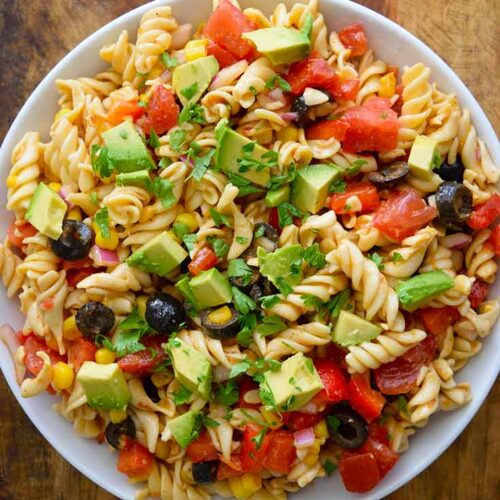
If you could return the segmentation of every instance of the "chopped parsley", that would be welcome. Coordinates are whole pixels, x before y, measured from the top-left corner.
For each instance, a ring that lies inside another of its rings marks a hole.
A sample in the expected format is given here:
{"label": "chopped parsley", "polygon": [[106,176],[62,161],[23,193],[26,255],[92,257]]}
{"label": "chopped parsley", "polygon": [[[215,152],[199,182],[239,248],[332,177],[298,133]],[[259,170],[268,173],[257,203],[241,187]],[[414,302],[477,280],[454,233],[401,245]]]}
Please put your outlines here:
{"label": "chopped parsley", "polygon": [[285,297],[286,297],[291,293],[293,292],[293,289],[286,280],[285,278],[281,277],[279,277],[276,282],[276,286]]}
{"label": "chopped parsley", "polygon": [[92,191],[90,194],[90,199],[91,203],[95,205],[99,205],[99,201],[97,192],[96,191]]}
{"label": "chopped parsley", "polygon": [[378,269],[382,271],[384,268],[382,255],[381,257],[378,253],[375,252],[370,255],[370,259],[375,263]]}
{"label": "chopped parsley", "polygon": [[185,236],[185,235],[190,234],[191,230],[188,225],[183,223],[177,222],[175,222],[172,227],[173,232],[181,239]]}
{"label": "chopped parsley", "polygon": [[258,434],[251,439],[251,441],[255,443],[256,447],[255,445],[256,450],[260,449],[262,445],[267,432],[268,428],[266,425]]}
{"label": "chopped parsley", "polygon": [[247,372],[251,365],[248,361],[243,361],[234,365],[231,369],[229,373],[229,377],[230,379],[235,378],[241,374]]}
{"label": "chopped parsley", "polygon": [[91,146],[91,163],[93,170],[99,177],[104,178],[109,177],[112,173],[113,169],[113,165],[109,158],[108,147],[95,144]]}
{"label": "chopped parsley", "polygon": [[193,84],[189,86],[184,88],[180,91],[181,95],[187,99],[188,101],[192,99],[197,93],[199,89],[199,87],[198,82],[194,82]]}
{"label": "chopped parsley", "polygon": [[197,235],[195,234],[186,234],[182,239],[188,251],[191,252],[193,251],[197,240]]}
{"label": "chopped parsley", "polygon": [[238,312],[244,315],[248,314],[256,308],[256,304],[254,300],[250,297],[242,292],[238,288],[233,286],[232,288],[233,292],[233,300],[236,308]]}
{"label": "chopped parsley", "polygon": [[102,207],[94,216],[94,221],[99,228],[101,234],[104,239],[109,239],[111,236],[109,224],[109,215],[107,207]]}
{"label": "chopped parsley", "polygon": [[442,159],[440,153],[437,151],[435,151],[433,155],[433,157],[431,167],[432,170],[435,170],[439,168],[442,162]]}
{"label": "chopped parsley", "polygon": [[286,329],[287,325],[282,318],[276,315],[264,317],[263,322],[256,328],[259,334],[264,337],[278,333]]}
{"label": "chopped parsley", "polygon": [[293,217],[302,217],[303,215],[301,211],[289,202],[282,202],[278,207],[278,214],[279,224],[281,228],[283,228],[289,225],[293,224]]}
{"label": "chopped parsley", "polygon": [[254,96],[254,97],[258,95],[258,92],[256,88],[254,87],[256,86],[251,85],[249,86],[249,90]]}
{"label": "chopped parsley", "polygon": [[265,228],[264,224],[262,224],[255,230],[254,234],[254,238],[257,239],[265,235]]}
{"label": "chopped parsley", "polygon": [[270,180],[267,186],[269,191],[273,191],[278,189],[284,185],[292,182],[296,177],[298,172],[294,163],[291,163],[288,170],[285,174],[275,176],[271,176]]}
{"label": "chopped parsley", "polygon": [[172,148],[176,151],[180,151],[185,142],[186,138],[186,133],[185,131],[181,129],[177,129],[177,130],[172,131],[169,136],[169,143]]}
{"label": "chopped parsley", "polygon": [[240,278],[243,286],[249,285],[253,274],[252,270],[244,260],[240,258],[238,259],[234,259],[229,261],[228,272],[228,278]]}
{"label": "chopped parsley", "polygon": [[336,417],[332,415],[326,417],[326,420],[328,428],[334,433],[336,433],[341,425],[341,421]]}
{"label": "chopped parsley", "polygon": [[217,427],[221,424],[215,420],[211,418],[207,415],[206,414],[203,418],[203,423],[205,427]]}
{"label": "chopped parsley", "polygon": [[305,294],[300,296],[300,297],[303,301],[305,306],[309,308],[314,308],[318,309],[323,306],[323,302],[317,296],[310,294]]}
{"label": "chopped parsley", "polygon": [[216,403],[225,406],[231,406],[238,401],[239,397],[239,392],[235,381],[229,381],[225,384],[220,384],[219,383],[214,395],[214,399]]}
{"label": "chopped parsley", "polygon": [[158,166],[162,169],[163,169],[171,165],[172,164],[172,160],[170,158],[164,157],[162,158],[161,158],[158,164]]}
{"label": "chopped parsley", "polygon": [[160,59],[167,69],[172,69],[179,65],[180,64],[177,58],[171,56],[166,52],[165,52],[160,55]]}
{"label": "chopped parsley", "polygon": [[326,259],[325,255],[319,249],[319,244],[315,243],[304,250],[302,256],[303,258],[309,265],[318,269],[322,269],[326,263]]}
{"label": "chopped parsley", "polygon": [[225,226],[231,228],[233,227],[233,223],[232,218],[224,214],[217,212],[214,208],[210,208],[210,213],[215,225],[218,227]]}
{"label": "chopped parsley", "polygon": [[236,239],[236,242],[243,245],[247,243],[249,238],[241,236],[236,236],[235,241]]}
{"label": "chopped parsley", "polygon": [[367,164],[367,161],[362,159],[356,159],[352,164],[346,171],[347,176],[352,176],[358,173],[363,166]]}
{"label": "chopped parsley", "polygon": [[289,83],[281,77],[278,75],[274,75],[266,81],[265,88],[270,90],[276,88],[274,87],[279,86],[281,90],[285,91],[286,92],[291,92],[291,88]]}
{"label": "chopped parsley", "polygon": [[408,408],[407,406],[408,402],[406,398],[404,396],[400,395],[401,396],[398,396],[397,402],[399,411],[403,413],[407,413],[408,412]]}

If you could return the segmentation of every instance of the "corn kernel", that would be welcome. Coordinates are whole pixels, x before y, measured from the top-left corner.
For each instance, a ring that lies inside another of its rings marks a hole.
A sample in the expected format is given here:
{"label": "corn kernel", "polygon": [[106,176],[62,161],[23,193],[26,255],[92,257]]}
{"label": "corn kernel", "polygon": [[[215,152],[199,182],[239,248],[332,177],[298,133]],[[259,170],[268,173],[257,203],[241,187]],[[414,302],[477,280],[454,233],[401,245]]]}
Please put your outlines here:
{"label": "corn kernel", "polygon": [[232,493],[235,497],[241,499],[245,498],[241,482],[241,477],[237,476],[236,477],[232,477],[227,480]]}
{"label": "corn kernel", "polygon": [[6,184],[8,188],[13,188],[16,186],[17,182],[17,176],[15,175],[10,175],[7,177]]}
{"label": "corn kernel", "polygon": [[161,440],[158,440],[155,450],[155,455],[159,458],[164,460],[168,458],[169,452],[169,447],[170,449],[169,443],[166,442]]}
{"label": "corn kernel", "polygon": [[61,361],[54,364],[52,372],[53,376],[52,380],[53,384],[57,390],[61,390],[68,389],[72,385],[74,378],[74,372],[72,368],[67,364]]}
{"label": "corn kernel", "polygon": [[180,240],[176,233],[172,230],[168,230],[167,233],[171,239],[172,239],[178,243],[180,243]]}
{"label": "corn kernel", "polygon": [[79,331],[76,325],[76,319],[74,314],[66,319],[63,323],[63,337],[68,340],[74,340],[82,336]]}
{"label": "corn kernel", "polygon": [[285,142],[292,141],[296,142],[298,138],[298,130],[295,126],[291,125],[290,126],[283,128],[282,129],[278,131],[277,136],[279,141]]}
{"label": "corn kernel", "polygon": [[82,221],[82,215],[81,210],[77,207],[75,207],[71,209],[68,214],[68,219]]}
{"label": "corn kernel", "polygon": [[99,364],[110,364],[114,362],[116,358],[116,354],[111,351],[105,348],[101,348],[96,351],[95,356],[95,361]]}
{"label": "corn kernel", "polygon": [[303,460],[304,463],[309,466],[313,466],[318,460],[319,457],[317,453],[308,453],[304,459]]}
{"label": "corn kernel", "polygon": [[143,318],[145,318],[146,306],[147,301],[149,297],[145,295],[142,295],[137,298],[136,303],[136,307],[137,305],[139,315]]}
{"label": "corn kernel", "polygon": [[392,71],[381,78],[380,81],[379,96],[384,97],[390,98],[395,94],[396,84],[396,77]]}
{"label": "corn kernel", "polygon": [[175,220],[175,223],[180,224],[186,225],[189,229],[191,233],[195,232],[199,227],[198,221],[196,219],[193,214],[188,213],[185,213],[178,215]]}
{"label": "corn kernel", "polygon": [[280,428],[283,424],[281,417],[278,413],[268,410],[264,407],[262,407],[260,411],[264,419],[271,429],[276,429]]}
{"label": "corn kernel", "polygon": [[122,410],[112,410],[108,412],[112,423],[117,424],[123,421],[127,418],[127,414],[126,411]]}
{"label": "corn kernel", "polygon": [[171,376],[169,373],[165,372],[157,372],[159,373],[155,373],[151,376],[151,380],[156,387],[162,387],[168,384],[171,380]]}
{"label": "corn kernel", "polygon": [[323,420],[314,426],[314,433],[317,439],[318,438],[328,438],[329,435],[327,425],[325,420]]}
{"label": "corn kernel", "polygon": [[208,318],[212,323],[219,324],[224,324],[228,322],[232,318],[232,314],[231,309],[227,306],[223,306],[209,313]]}
{"label": "corn kernel", "polygon": [[104,249],[111,250],[115,250],[119,244],[119,240],[118,233],[113,229],[109,229],[110,234],[109,238],[104,238],[101,233],[100,229],[98,225],[94,223],[93,226],[96,235],[95,240],[96,245]]}
{"label": "corn kernel", "polygon": [[184,54],[187,61],[190,62],[203,57],[207,57],[207,53],[208,39],[201,39],[199,40],[192,40],[187,43],[184,49]]}
{"label": "corn kernel", "polygon": [[245,473],[241,478],[241,485],[244,493],[247,497],[251,495],[261,489],[262,485],[261,475],[258,473]]}
{"label": "corn kernel", "polygon": [[64,109],[60,109],[56,114],[54,118],[54,121],[56,121],[60,119],[60,118],[66,114],[68,114],[71,110],[67,108],[62,108]]}
{"label": "corn kernel", "polygon": [[60,183],[56,182],[52,182],[48,184],[48,187],[52,190],[57,193],[62,187],[62,186]]}

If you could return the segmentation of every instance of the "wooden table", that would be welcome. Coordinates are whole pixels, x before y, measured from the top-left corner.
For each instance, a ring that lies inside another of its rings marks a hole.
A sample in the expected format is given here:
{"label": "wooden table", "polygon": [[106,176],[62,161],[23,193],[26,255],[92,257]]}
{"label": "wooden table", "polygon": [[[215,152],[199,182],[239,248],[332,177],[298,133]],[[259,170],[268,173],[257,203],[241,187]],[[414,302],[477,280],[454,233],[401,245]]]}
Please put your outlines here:
{"label": "wooden table", "polygon": [[[0,81],[0,137],[4,135],[21,106],[44,75],[75,45],[108,21],[145,2],[138,0],[12,0],[0,2],[0,66],[2,70]],[[498,78],[500,26],[500,0],[363,0],[359,2],[389,17],[415,34],[441,55],[459,75],[476,96],[496,130],[500,132],[500,107]],[[56,498],[63,500],[106,500],[114,498],[92,483],[61,458],[39,434],[20,408],[0,376],[0,500],[45,500]],[[389,498],[393,500],[452,499],[469,500],[498,498],[500,490],[498,467],[500,463],[500,391],[498,383],[472,422],[453,446],[427,470]]]}

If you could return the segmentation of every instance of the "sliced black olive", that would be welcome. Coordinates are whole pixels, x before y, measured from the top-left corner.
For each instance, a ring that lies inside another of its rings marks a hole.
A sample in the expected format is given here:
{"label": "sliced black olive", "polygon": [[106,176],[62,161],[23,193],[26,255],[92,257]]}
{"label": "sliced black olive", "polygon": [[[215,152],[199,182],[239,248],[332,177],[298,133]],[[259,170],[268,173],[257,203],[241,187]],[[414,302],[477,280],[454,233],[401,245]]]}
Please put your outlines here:
{"label": "sliced black olive", "polygon": [[230,305],[220,307],[200,312],[200,317],[202,324],[208,332],[211,337],[220,340],[232,338],[236,337],[241,329],[240,325],[238,312]]}
{"label": "sliced black olive", "polygon": [[154,403],[158,403],[161,399],[159,395],[158,390],[156,386],[152,381],[150,377],[148,377],[141,380],[145,391],[147,395]]}
{"label": "sliced black olive", "polygon": [[113,329],[115,322],[115,317],[113,312],[110,308],[99,302],[92,301],[86,304],[77,311],[76,316],[76,324],[78,329],[84,336],[92,338],[98,335],[106,335]]}
{"label": "sliced black olive", "polygon": [[452,229],[456,229],[468,219],[472,212],[472,202],[473,198],[470,190],[462,184],[452,181],[448,181],[440,184],[436,192],[435,197],[436,205],[439,212],[439,217],[444,226]]}
{"label": "sliced black olive", "polygon": [[267,252],[272,252],[277,249],[277,245],[279,238],[279,234],[277,230],[271,224],[261,222],[256,224],[254,229],[254,233],[263,233],[263,235],[255,238],[253,242],[253,246],[260,247],[264,248]]}
{"label": "sliced black olive", "polygon": [[437,171],[438,175],[445,181],[453,181],[461,183],[463,182],[464,171],[465,169],[463,164],[458,156],[456,160],[453,164],[443,163]]}
{"label": "sliced black olive", "polygon": [[298,118],[294,121],[301,127],[307,122],[306,112],[307,114],[308,107],[303,96],[299,96],[294,102],[291,109],[293,113],[294,112],[298,114]]}
{"label": "sliced black olive", "polygon": [[129,417],[128,417],[121,422],[116,424],[111,422],[106,426],[105,431],[105,438],[109,445],[118,450],[122,449],[124,445],[124,437],[127,436],[135,439],[136,432],[136,428],[133,420]]}
{"label": "sliced black olive", "polygon": [[62,259],[71,261],[81,259],[88,256],[92,243],[92,231],[87,225],[80,221],[76,220],[67,219],[63,221],[63,232],[57,240],[51,239],[50,242],[53,252]]}
{"label": "sliced black olive", "polygon": [[246,289],[250,287],[258,282],[260,278],[260,274],[258,268],[252,268],[252,273],[250,277],[249,281],[243,279],[243,277],[230,277],[229,280],[231,284],[239,288]]}
{"label": "sliced black olive", "polygon": [[406,178],[409,173],[409,167],[406,162],[398,161],[383,167],[376,172],[373,172],[368,175],[368,180],[381,189],[386,189],[392,187],[401,182]]}
{"label": "sliced black olive", "polygon": [[201,462],[193,463],[192,468],[192,474],[194,481],[198,484],[207,484],[211,483],[215,481],[217,471],[218,461],[205,461]]}
{"label": "sliced black olive", "polygon": [[178,331],[187,318],[186,312],[182,304],[175,298],[168,294],[160,292],[149,297],[146,304],[145,318],[149,326],[160,333],[167,334]]}
{"label": "sliced black olive", "polygon": [[278,292],[277,288],[265,277],[261,277],[258,283],[250,287],[249,293],[248,293],[253,300],[258,303],[261,298],[268,295],[274,294]]}
{"label": "sliced black olive", "polygon": [[347,404],[342,403],[333,406],[330,411],[327,420],[331,438],[339,445],[344,448],[358,448],[364,444],[368,436],[368,426],[366,421],[355,411]]}

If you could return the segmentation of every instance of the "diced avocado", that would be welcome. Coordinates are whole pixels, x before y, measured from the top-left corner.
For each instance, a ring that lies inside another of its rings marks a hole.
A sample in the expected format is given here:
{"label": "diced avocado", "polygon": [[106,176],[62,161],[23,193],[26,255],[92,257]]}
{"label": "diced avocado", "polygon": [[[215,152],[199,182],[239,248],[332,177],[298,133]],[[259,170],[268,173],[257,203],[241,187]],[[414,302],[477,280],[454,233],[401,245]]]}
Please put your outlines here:
{"label": "diced avocado", "polygon": [[307,357],[302,353],[297,353],[284,361],[278,371],[265,371],[263,380],[260,384],[260,395],[262,400],[266,405],[275,406],[278,410],[291,411],[295,411],[299,409],[324,388],[322,381],[317,372],[311,359]]}
{"label": "diced avocado", "polygon": [[277,27],[271,27],[245,33],[241,37],[251,41],[255,46],[258,52],[266,56],[270,60],[273,65],[287,64],[302,60],[309,54],[310,48],[310,40],[306,34],[293,28]]}
{"label": "diced avocado", "polygon": [[432,178],[433,174],[433,166],[435,154],[439,143],[435,140],[425,136],[419,135],[416,138],[412,146],[409,157],[408,162],[409,167],[412,174],[423,179],[428,180]]}
{"label": "diced avocado", "polygon": [[146,169],[149,170],[156,167],[154,162],[141,136],[132,122],[126,121],[101,134],[108,150],[108,159],[119,172],[133,172]]}
{"label": "diced avocado", "polygon": [[164,231],[139,248],[128,257],[127,264],[132,267],[136,267],[148,272],[164,276],[181,264],[188,255],[186,251]]}
{"label": "diced avocado", "polygon": [[77,379],[81,384],[90,407],[98,409],[109,410],[124,410],[128,403],[131,397],[125,378],[122,371],[117,363],[103,364],[98,364],[92,361],[85,361],[78,372]]}
{"label": "diced avocado", "polygon": [[289,200],[290,192],[290,185],[284,185],[277,189],[278,190],[268,191],[264,199],[266,206],[271,207],[276,207],[280,204]]}
{"label": "diced avocado", "polygon": [[172,81],[173,87],[179,99],[184,106],[190,103],[197,102],[209,86],[213,77],[219,72],[219,65],[216,58],[211,55],[209,56],[200,58],[182,65],[176,67],[173,72]]}
{"label": "diced avocado", "polygon": [[181,448],[185,448],[194,440],[199,436],[199,432],[202,426],[203,418],[201,412],[191,410],[168,421],[167,425],[175,440]]}
{"label": "diced avocado", "polygon": [[302,257],[303,249],[301,245],[296,244],[280,248],[271,253],[267,253],[262,247],[257,248],[257,253],[260,273],[271,281],[274,285],[279,286],[278,279],[283,279],[286,283],[292,287],[300,283],[302,279]]}
{"label": "diced avocado", "polygon": [[196,304],[198,305],[201,310],[231,302],[232,298],[232,290],[229,282],[215,267],[209,270],[202,272],[197,276],[191,279],[189,283],[190,288]]}
{"label": "diced avocado", "polygon": [[151,181],[148,170],[142,170],[134,172],[121,173],[116,176],[116,186],[126,186],[130,185],[142,187],[147,189]]}
{"label": "diced avocado", "polygon": [[191,290],[189,282],[190,282],[189,277],[185,276],[185,277],[178,281],[175,285],[175,287],[193,307],[197,310],[201,309],[196,302],[196,300]]}
{"label": "diced avocado", "polygon": [[209,361],[202,353],[196,350],[188,344],[177,338],[174,338],[169,340],[167,349],[171,357],[176,379],[184,386],[191,391],[197,393],[203,398],[208,400],[210,394],[212,379],[212,369]]}
{"label": "diced avocado", "polygon": [[59,195],[42,182],[36,188],[30,201],[25,217],[39,232],[53,239],[58,239],[62,233],[62,224],[67,209],[67,205]]}
{"label": "diced avocado", "polygon": [[339,315],[338,319],[332,334],[334,342],[344,347],[356,345],[372,340],[380,334],[382,330],[382,328],[352,313],[342,310]]}
{"label": "diced avocado", "polygon": [[454,287],[454,279],[442,270],[436,270],[423,273],[398,284],[396,290],[399,299],[405,309],[411,311],[417,308],[426,301]]}
{"label": "diced avocado", "polygon": [[[235,173],[260,186],[267,186],[270,178],[270,172],[268,167],[258,171],[255,167],[243,172],[239,170],[240,166],[237,160],[243,157],[243,153],[242,148],[253,141],[243,136],[226,126],[218,132],[218,142],[215,160],[216,164],[216,168]],[[250,156],[254,159],[260,159],[265,154],[270,151],[257,144],[256,144]]]}
{"label": "diced avocado", "polygon": [[332,182],[340,177],[341,173],[340,169],[332,165],[317,164],[307,166],[301,169],[292,184],[291,203],[302,211],[315,214],[324,207],[328,193],[329,186]]}

